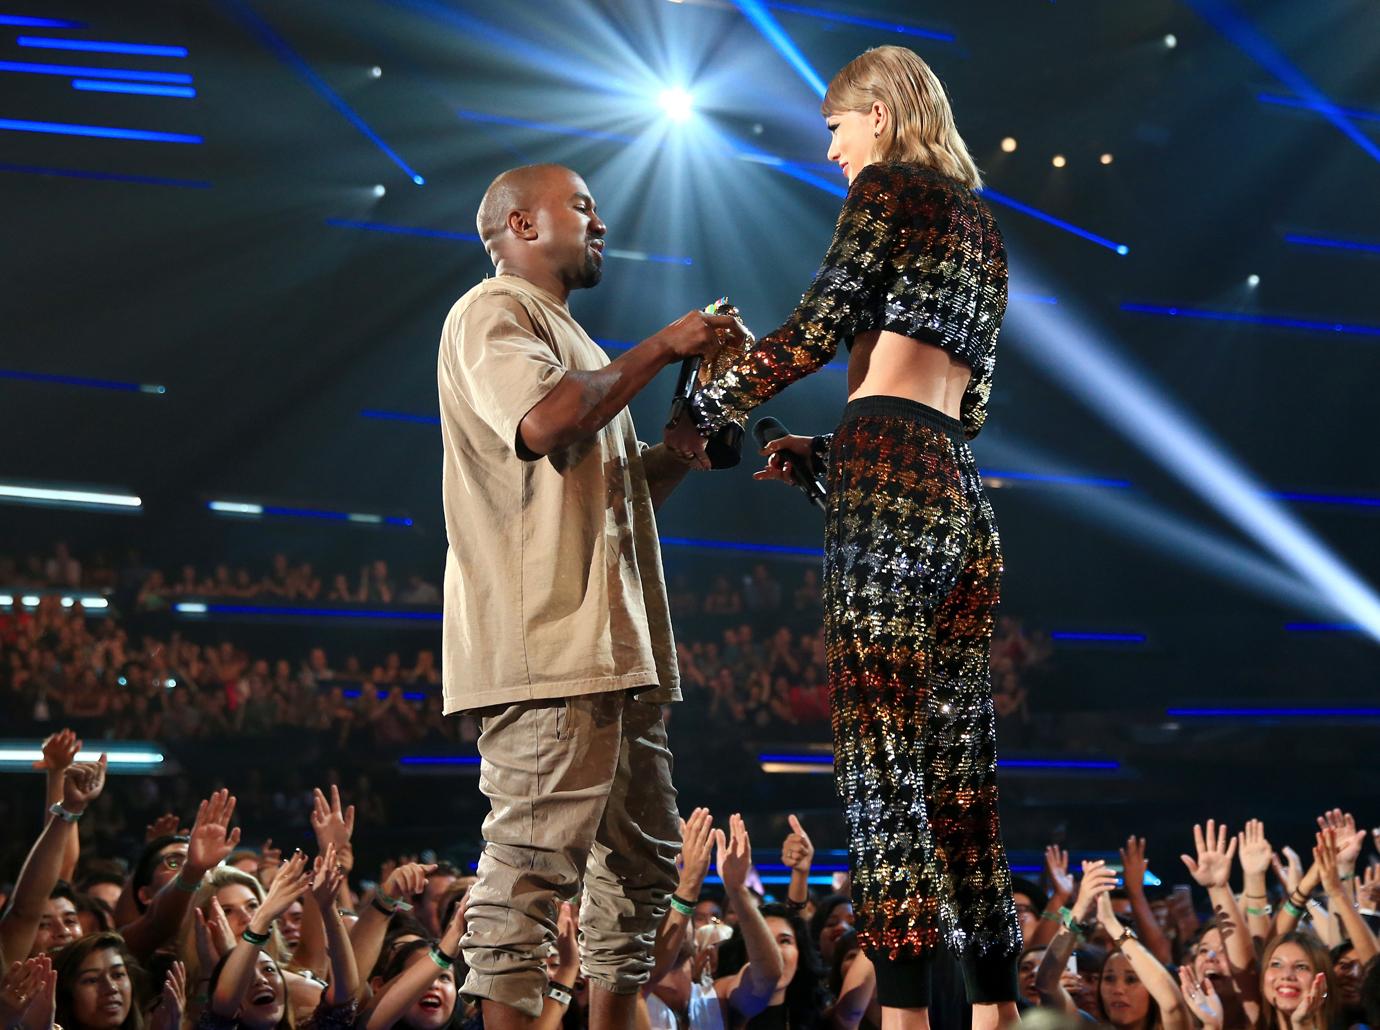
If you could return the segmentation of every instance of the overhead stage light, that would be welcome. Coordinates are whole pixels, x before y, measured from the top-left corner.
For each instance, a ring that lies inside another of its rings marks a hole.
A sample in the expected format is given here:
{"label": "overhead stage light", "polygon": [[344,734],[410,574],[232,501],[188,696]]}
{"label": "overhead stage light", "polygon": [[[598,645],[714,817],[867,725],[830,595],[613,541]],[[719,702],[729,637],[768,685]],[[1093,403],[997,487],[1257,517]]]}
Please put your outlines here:
{"label": "overhead stage light", "polygon": [[1002,139],[1000,146],[1002,151],[1008,153],[1016,152],[1018,145],[1017,140],[1013,137],[1008,136]]}
{"label": "overhead stage light", "polygon": [[694,98],[689,92],[679,87],[674,87],[663,90],[659,95],[658,103],[667,117],[671,120],[677,122],[685,122],[692,117],[694,110]]}
{"label": "overhead stage light", "polygon": [[1061,154],[1055,154],[1052,159],[1052,165],[1056,168],[1064,168],[1067,163],[1066,158]]}
{"label": "overhead stage light", "polygon": [[1100,163],[1103,165],[1111,165],[1115,159],[1112,153],[1103,153],[1100,157]]}
{"label": "overhead stage light", "polygon": [[1252,274],[1247,277],[1246,281],[1249,288],[1255,288],[1259,286],[1261,280],[1259,275],[1255,274]]}
{"label": "overhead stage light", "polygon": [[380,78],[382,74],[382,68],[376,65],[371,67],[369,73],[370,77],[374,79]]}
{"label": "overhead stage light", "polygon": [[372,195],[376,198],[383,198],[386,194],[386,187],[381,184],[376,184],[372,189]]}
{"label": "overhead stage light", "polygon": [[1166,48],[1171,49],[1176,48],[1178,44],[1178,40],[1176,35],[1171,33],[1164,35],[1163,42]]}

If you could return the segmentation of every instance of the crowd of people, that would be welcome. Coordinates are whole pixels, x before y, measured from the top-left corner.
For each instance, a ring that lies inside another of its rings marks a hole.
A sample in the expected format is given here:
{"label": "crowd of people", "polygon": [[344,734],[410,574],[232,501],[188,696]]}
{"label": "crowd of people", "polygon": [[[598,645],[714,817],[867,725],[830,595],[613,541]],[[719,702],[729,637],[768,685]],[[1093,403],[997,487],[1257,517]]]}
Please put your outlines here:
{"label": "crowd of people", "polygon": [[[465,973],[459,950],[470,878],[464,868],[408,854],[386,861],[376,874],[355,864],[355,852],[383,815],[332,785],[294,799],[310,832],[312,854],[286,854],[262,836],[260,815],[227,788],[152,821],[137,853],[113,854],[92,847],[92,824],[119,817],[105,783],[106,761],[75,761],[83,742],[67,728],[45,739],[29,819],[14,815],[11,826],[32,825],[41,809],[50,813],[19,868],[0,870],[0,933],[0,1014],[7,1029],[46,1030],[55,1021],[66,1030],[270,1030],[291,1027],[433,1030],[482,1025],[481,1012],[457,993]],[[1127,1030],[1331,1030],[1375,1024],[1380,1017],[1380,967],[1376,964],[1380,866],[1366,855],[1368,835],[1350,814],[1332,809],[1319,816],[1310,857],[1272,844],[1262,823],[1251,821],[1234,834],[1212,822],[1183,829],[1182,882],[1171,888],[1147,886],[1147,842],[1129,838],[1115,863],[1073,860],[1059,846],[1046,849],[1043,882],[1016,880],[1014,894],[1025,942],[1020,968],[1021,1006],[1057,1027],[1091,1022]],[[810,887],[816,852],[805,825],[790,815],[778,859],[790,882],[766,891],[752,861],[779,839],[755,852],[745,819],[700,808],[686,812],[676,897],[695,902],[689,912],[672,907],[657,932],[654,967],[641,992],[639,1026],[664,1030],[745,1027],[768,1006],[784,1006],[790,1028],[879,1027],[872,965],[859,946],[847,893],[819,894]],[[551,980],[576,987],[568,1006],[559,990],[546,998],[540,1027],[587,1027],[589,996],[579,970],[578,907],[564,907],[548,969]],[[966,1026],[956,963],[943,951],[936,960],[932,1026]]]}

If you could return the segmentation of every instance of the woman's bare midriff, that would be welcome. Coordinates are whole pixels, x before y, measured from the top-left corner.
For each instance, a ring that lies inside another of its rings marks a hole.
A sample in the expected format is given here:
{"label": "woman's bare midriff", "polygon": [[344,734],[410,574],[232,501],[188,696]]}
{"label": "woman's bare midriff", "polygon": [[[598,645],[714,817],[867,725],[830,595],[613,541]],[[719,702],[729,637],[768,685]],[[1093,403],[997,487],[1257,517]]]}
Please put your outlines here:
{"label": "woman's bare midriff", "polygon": [[848,370],[849,400],[878,395],[903,397],[928,406],[956,419],[960,417],[961,401],[971,375],[969,366],[955,359],[937,346],[892,332],[875,330],[857,335],[851,349]]}

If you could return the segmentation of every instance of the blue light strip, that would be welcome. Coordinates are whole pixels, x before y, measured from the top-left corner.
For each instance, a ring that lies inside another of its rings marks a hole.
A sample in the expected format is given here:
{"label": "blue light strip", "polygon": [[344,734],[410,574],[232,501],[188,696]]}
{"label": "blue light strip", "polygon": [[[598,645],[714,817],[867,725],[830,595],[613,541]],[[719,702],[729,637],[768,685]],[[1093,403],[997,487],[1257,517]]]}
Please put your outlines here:
{"label": "blue light strip", "polygon": [[1144,634],[1130,633],[1114,633],[1083,631],[1056,631],[1049,634],[1052,640],[1076,642],[1133,643],[1145,643],[1147,638]]}
{"label": "blue light strip", "polygon": [[72,83],[73,88],[82,91],[159,96],[163,97],[194,98],[197,94],[195,88],[188,86],[149,84],[81,79],[74,79]]}
{"label": "blue light strip", "polygon": [[20,35],[17,40],[19,47],[89,52],[180,58],[187,58],[188,48],[180,46],[67,39]]}
{"label": "blue light strip", "polygon": [[1037,482],[1064,485],[1117,489],[1132,489],[1132,483],[1128,480],[1097,477],[1005,471],[982,468],[980,472],[984,479],[994,479]]}
{"label": "blue light strip", "polygon": [[1372,508],[1380,506],[1380,497],[1357,495],[1337,495],[1287,491],[1272,491],[1265,494],[1269,497],[1301,503],[1340,506],[1348,506]]}
{"label": "blue light strip", "polygon": [[1371,719],[1380,718],[1380,708],[1354,707],[1309,707],[1173,708],[1166,709],[1166,715],[1175,718],[1237,718],[1253,720],[1264,719]]}
{"label": "blue light strip", "polygon": [[[1260,92],[1256,98],[1262,103],[1291,108],[1307,110],[1317,113],[1327,113],[1328,108],[1300,98]],[[1359,108],[1335,106],[1335,110],[1348,118],[1366,121],[1380,121],[1380,112]]]}
{"label": "blue light strip", "polygon": [[360,524],[379,525],[384,524],[410,528],[414,521],[407,517],[387,516],[369,513],[358,513],[262,504],[254,502],[242,502],[213,500],[206,503],[208,509],[219,514],[256,518],[267,516],[312,519]]}
{"label": "blue light strip", "polygon": [[73,376],[39,373],[10,369],[0,369],[0,378],[6,379],[109,390],[163,395],[167,393],[166,387],[154,384],[143,384]]}
{"label": "blue light strip", "polygon": [[76,65],[62,65],[26,62],[0,61],[0,72],[24,74],[55,75],[74,78],[81,77],[120,80],[185,84],[191,84],[193,80],[190,74]]}
{"label": "blue light strip", "polygon": [[827,89],[826,85],[790,37],[771,14],[763,0],[733,0],[741,13],[782,56],[820,98],[824,97]]}
{"label": "blue light strip", "polygon": [[1289,233],[1284,236],[1287,243],[1303,246],[1380,254],[1380,243],[1376,243],[1320,237],[1293,233]]}
{"label": "blue light strip", "polygon": [[671,547],[718,550],[742,553],[808,556],[822,556],[824,552],[819,548],[799,547],[721,540],[662,536],[659,541],[663,547]]}
{"label": "blue light strip", "polygon": [[186,144],[202,144],[203,137],[196,135],[114,127],[8,119],[0,119],[0,130],[97,138],[117,139],[147,142],[162,142]]}
{"label": "blue light strip", "polygon": [[1285,625],[1286,631],[1300,633],[1361,633],[1361,628],[1359,624],[1343,623],[1289,622]]}
{"label": "blue light strip", "polygon": [[989,187],[984,186],[981,192],[982,197],[1044,222],[1062,230],[1111,250],[1122,256],[1129,254],[1129,247],[1125,244],[1115,242],[994,190]]}
{"label": "blue light strip", "polygon": [[415,424],[434,425],[439,426],[441,421],[438,416],[424,415],[375,409],[364,409],[359,412],[361,417],[377,420],[402,422]]}
{"label": "blue light strip", "polygon": [[246,0],[221,0],[224,4],[233,9],[242,21],[257,38],[281,60],[295,70],[315,92],[331,105],[411,179],[418,186],[425,185],[425,179],[414,169],[370,127],[358,113],[316,73],[276,31],[255,12]]}
{"label": "blue light strip", "polygon": [[1380,326],[1293,318],[1171,306],[1136,303],[1123,303],[1120,307],[1125,312],[1171,317],[1261,325],[1280,328],[1347,335],[1380,336]]}
{"label": "blue light strip", "polygon": [[431,238],[473,243],[483,242],[476,233],[466,233],[412,226],[394,225],[376,222],[336,218],[329,218],[324,221],[328,226],[402,235]]}
{"label": "blue light strip", "polygon": [[149,185],[155,185],[199,189],[208,189],[212,187],[212,182],[201,180],[189,180],[72,169],[0,163],[0,172],[6,172],[53,177],[59,177]]}
{"label": "blue light strip", "polygon": [[873,29],[946,43],[955,43],[955,36],[950,33],[924,29],[907,24],[802,6],[777,0],[766,0],[765,6],[773,10],[816,18],[821,20]]}
{"label": "blue light strip", "polygon": [[0,14],[0,26],[8,26],[30,28],[53,28],[76,29],[85,28],[85,23],[61,19],[28,16]]}
{"label": "blue light strip", "polygon": [[252,605],[208,602],[178,602],[173,606],[176,613],[186,615],[213,615],[217,614],[256,615],[287,618],[337,618],[347,620],[386,621],[416,621],[439,622],[443,619],[440,611],[426,611],[290,607],[286,606]]}

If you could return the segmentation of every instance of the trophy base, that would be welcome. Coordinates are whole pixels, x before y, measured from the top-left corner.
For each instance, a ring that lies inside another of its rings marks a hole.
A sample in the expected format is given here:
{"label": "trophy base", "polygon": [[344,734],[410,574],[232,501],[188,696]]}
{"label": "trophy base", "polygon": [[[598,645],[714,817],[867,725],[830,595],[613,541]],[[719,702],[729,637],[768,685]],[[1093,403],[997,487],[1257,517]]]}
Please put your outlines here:
{"label": "trophy base", "polygon": [[736,467],[741,462],[744,428],[736,423],[729,423],[706,440],[706,454],[710,461],[712,470]]}

